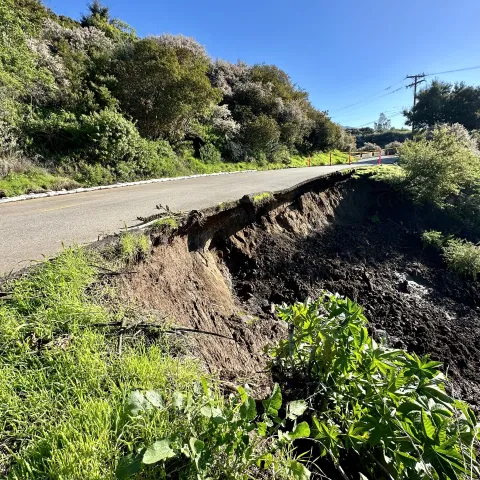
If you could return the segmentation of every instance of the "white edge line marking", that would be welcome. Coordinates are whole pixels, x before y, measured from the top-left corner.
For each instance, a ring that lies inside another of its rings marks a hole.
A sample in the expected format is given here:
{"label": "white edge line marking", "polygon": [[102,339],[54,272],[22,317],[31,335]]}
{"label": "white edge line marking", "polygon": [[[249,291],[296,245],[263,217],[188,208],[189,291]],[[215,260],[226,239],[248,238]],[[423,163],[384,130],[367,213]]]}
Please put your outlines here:
{"label": "white edge line marking", "polygon": [[[91,187],[82,187],[70,190],[52,191],[41,193],[28,194],[12,197],[0,198],[0,204],[9,203],[27,200],[79,193],[94,191],[117,188],[146,184],[181,180],[193,178],[213,176],[247,173],[257,172],[259,170],[254,169],[250,170],[246,170],[229,172],[220,172],[208,174],[198,174],[187,176],[171,177],[131,182],[118,183],[110,185]],[[338,164],[334,166],[347,166],[351,167],[360,165]],[[375,157],[362,159],[365,161],[374,159]],[[303,167],[295,167],[299,169]]]}
{"label": "white edge line marking", "polygon": [[118,183],[110,185],[91,187],[82,187],[70,190],[52,191],[41,193],[26,194],[14,197],[0,198],[0,204],[9,203],[40,198],[52,197],[57,196],[94,191],[132,186],[145,184],[156,183],[171,181],[175,181],[193,178],[212,176],[226,175],[257,172],[257,170],[241,170],[243,171],[226,172],[222,172],[207,174],[199,174],[187,176],[172,177],[146,180],[133,182]]}

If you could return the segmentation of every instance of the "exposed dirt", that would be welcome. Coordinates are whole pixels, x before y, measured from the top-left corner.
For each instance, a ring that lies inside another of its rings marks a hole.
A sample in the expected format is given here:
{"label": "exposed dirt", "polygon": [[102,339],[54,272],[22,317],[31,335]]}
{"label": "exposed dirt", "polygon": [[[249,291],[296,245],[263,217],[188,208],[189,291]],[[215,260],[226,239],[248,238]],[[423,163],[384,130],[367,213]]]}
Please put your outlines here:
{"label": "exposed dirt", "polygon": [[459,278],[447,271],[438,253],[422,250],[419,233],[422,229],[443,227],[446,221],[440,212],[420,210],[382,184],[365,179],[336,179],[330,186],[318,183],[314,189],[306,186],[277,195],[268,205],[254,206],[245,199],[228,210],[210,216],[195,212],[189,227],[166,243],[157,246],[149,260],[136,267],[138,273],[121,280],[125,298],[168,317],[176,324],[230,336],[236,341],[198,334],[188,335],[209,370],[224,379],[252,383],[258,395],[263,395],[271,383],[263,350],[265,345],[285,335],[285,329],[272,313],[272,304],[294,301],[316,296],[324,289],[351,297],[364,306],[373,333],[378,337],[386,335],[391,345],[430,356],[443,362],[453,383],[454,393],[478,408],[480,403],[480,283]]}
{"label": "exposed dirt", "polygon": [[423,250],[418,232],[445,220],[439,214],[431,218],[432,212],[421,211],[383,185],[364,179],[351,179],[321,193],[307,193],[291,204],[276,208],[258,222],[240,231],[225,241],[219,240],[216,245],[231,273],[235,292],[251,313],[270,319],[270,303],[289,302],[317,296],[322,289],[348,296],[363,305],[375,336],[384,336],[386,331],[390,344],[421,354],[431,354],[432,358],[443,362],[453,383],[454,393],[476,406],[480,406],[480,284],[470,279],[462,279],[447,271],[438,253]]}
{"label": "exposed dirt", "polygon": [[260,320],[256,317],[245,312],[235,304],[228,272],[225,267],[217,262],[217,256],[209,252],[189,252],[186,237],[174,237],[170,243],[157,246],[146,262],[136,266],[137,273],[121,279],[120,287],[124,297],[145,311],[156,312],[156,317],[165,318],[176,325],[219,334],[233,339],[229,340],[206,334],[186,333],[191,350],[202,359],[206,369],[224,380],[250,383],[256,395],[262,396],[271,386],[271,381],[262,347],[284,336],[285,327],[273,317]]}

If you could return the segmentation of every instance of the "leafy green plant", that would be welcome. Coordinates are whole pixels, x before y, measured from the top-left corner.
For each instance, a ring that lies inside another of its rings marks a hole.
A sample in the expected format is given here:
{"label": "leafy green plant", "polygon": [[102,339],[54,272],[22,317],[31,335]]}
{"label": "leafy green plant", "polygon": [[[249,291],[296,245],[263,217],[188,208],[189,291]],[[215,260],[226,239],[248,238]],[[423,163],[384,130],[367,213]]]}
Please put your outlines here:
{"label": "leafy green plant", "polygon": [[465,276],[472,276],[475,280],[480,272],[480,246],[473,244],[473,243],[463,239],[452,238],[447,241],[446,245],[443,249],[443,255],[449,268],[459,274]]}
{"label": "leafy green plant", "polygon": [[[278,386],[275,386],[270,397],[263,401],[263,414],[259,414],[255,400],[250,395],[247,388],[238,387],[239,395],[231,395],[228,399],[224,400],[208,386],[207,381],[201,381],[191,393],[174,392],[171,402],[166,401],[159,391],[133,391],[130,395],[128,403],[129,414],[134,417],[148,414],[155,409],[171,410],[172,414],[180,416],[186,420],[185,429],[167,438],[161,438],[127,455],[118,463],[117,478],[124,479],[150,465],[158,465],[167,476],[173,472],[181,469],[183,478],[209,479],[213,478],[232,479],[251,479],[251,469],[278,470],[276,454],[296,439],[306,437],[311,433],[307,422],[299,422],[298,418],[305,412],[307,405],[303,400],[292,402],[286,405],[286,415],[283,420],[279,418],[279,412],[282,406],[282,395]],[[293,459],[281,466],[288,472],[284,478],[302,480],[310,478],[310,472],[298,461]],[[288,421],[291,425],[291,430],[287,426]]]}
{"label": "leafy green plant", "polygon": [[[329,456],[345,478],[345,470],[354,469],[369,479],[458,479],[477,478],[480,472],[476,457],[479,428],[475,414],[465,403],[448,395],[445,390],[445,377],[439,369],[442,363],[377,344],[368,334],[367,323],[360,306],[348,299],[325,293],[319,300],[280,307],[279,317],[292,326],[290,339],[281,342],[271,350],[274,366],[290,376],[301,386],[314,382],[316,389],[309,397],[309,407],[315,412],[312,416],[312,441],[319,446],[320,455]],[[341,451],[346,451],[358,458],[354,466],[341,463]]]}
{"label": "leafy green plant", "polygon": [[421,236],[422,242],[425,247],[432,247],[437,250],[441,250],[442,249],[446,239],[442,232],[433,230],[424,231]]}

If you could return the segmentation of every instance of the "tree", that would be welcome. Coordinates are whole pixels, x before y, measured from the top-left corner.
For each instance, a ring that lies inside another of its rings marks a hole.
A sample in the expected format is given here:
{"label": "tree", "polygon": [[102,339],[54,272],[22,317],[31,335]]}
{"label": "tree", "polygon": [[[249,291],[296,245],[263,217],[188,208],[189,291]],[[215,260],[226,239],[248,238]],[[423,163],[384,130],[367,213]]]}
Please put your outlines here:
{"label": "tree", "polygon": [[464,126],[469,130],[480,129],[480,87],[467,86],[463,83],[452,84],[450,83],[434,80],[429,86],[419,92],[416,105],[411,109],[404,112],[408,125],[414,124],[417,128],[422,129],[432,127],[438,124],[451,124],[458,123]]}
{"label": "tree", "polygon": [[382,112],[379,117],[378,122],[374,122],[374,130],[377,132],[384,132],[391,129],[391,123],[390,118],[389,120],[383,112]]}
{"label": "tree", "polygon": [[244,129],[243,137],[246,144],[252,154],[257,156],[262,153],[271,154],[277,148],[280,137],[280,131],[278,125],[273,118],[261,114],[246,125]]}
{"label": "tree", "polygon": [[117,41],[123,40],[134,39],[135,35],[134,29],[124,22],[110,17],[109,8],[103,5],[97,0],[93,0],[93,2],[87,6],[89,11],[87,14],[83,14],[80,22],[82,27],[94,27],[104,32],[108,37]]}
{"label": "tree", "polygon": [[[204,54],[199,54],[198,45],[191,38],[189,42],[180,40],[175,44],[166,39],[150,37],[124,46],[119,50],[115,64],[115,70],[118,82],[116,94],[120,100],[120,107],[135,119],[142,135],[153,139],[164,138],[175,142],[183,139],[194,123],[204,116],[210,115],[221,98],[220,92],[211,85],[207,76],[208,62]],[[192,49],[191,41],[196,44],[196,48]]]}
{"label": "tree", "polygon": [[331,150],[335,148],[339,148],[342,141],[342,133],[343,129],[337,124],[331,121],[331,120],[325,112],[321,112],[312,108],[310,115],[313,122],[313,127],[305,140],[306,148],[307,152],[324,151]]}
{"label": "tree", "polygon": [[110,19],[109,8],[103,5],[97,0],[93,0],[93,2],[88,5],[89,14],[83,14],[81,18],[81,23],[82,27],[94,26],[95,19],[102,19],[109,23]]}

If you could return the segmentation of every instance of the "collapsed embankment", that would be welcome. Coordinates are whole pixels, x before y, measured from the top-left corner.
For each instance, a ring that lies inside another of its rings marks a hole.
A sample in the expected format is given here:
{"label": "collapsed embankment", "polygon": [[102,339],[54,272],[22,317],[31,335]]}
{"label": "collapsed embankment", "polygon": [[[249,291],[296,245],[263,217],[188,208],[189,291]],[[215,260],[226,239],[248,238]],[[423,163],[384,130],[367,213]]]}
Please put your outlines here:
{"label": "collapsed embankment", "polygon": [[123,297],[146,310],[155,311],[158,318],[167,318],[177,324],[222,335],[188,335],[194,343],[192,347],[204,360],[205,367],[225,379],[250,383],[259,394],[271,383],[263,350],[266,345],[286,335],[286,328],[275,318],[273,304],[315,297],[324,289],[351,297],[363,305],[375,336],[385,337],[393,347],[401,347],[420,354],[431,354],[434,359],[442,361],[452,380],[455,394],[478,406],[480,395],[480,351],[478,345],[480,330],[480,285],[470,279],[462,279],[448,272],[438,254],[422,249],[419,233],[424,229],[437,227],[446,221],[440,212],[419,208],[384,184],[364,178],[354,178],[351,173],[338,173],[308,182],[275,194],[248,197],[222,208],[191,212],[178,229],[169,235],[153,233],[153,254],[135,268],[135,272],[118,280]]}

